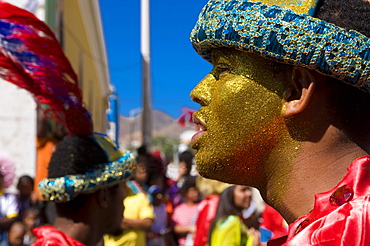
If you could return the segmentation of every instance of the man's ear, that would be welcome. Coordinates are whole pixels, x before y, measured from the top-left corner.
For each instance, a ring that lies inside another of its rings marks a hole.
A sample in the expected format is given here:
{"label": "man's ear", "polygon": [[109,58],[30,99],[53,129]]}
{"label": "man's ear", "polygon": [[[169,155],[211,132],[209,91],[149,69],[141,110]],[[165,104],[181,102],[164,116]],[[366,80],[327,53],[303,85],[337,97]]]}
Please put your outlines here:
{"label": "man's ear", "polygon": [[283,117],[289,117],[300,113],[307,108],[313,94],[316,83],[316,78],[313,73],[309,70],[305,68],[299,67],[294,67],[292,77],[291,84],[288,89],[284,98],[283,103],[282,111],[281,113]]}

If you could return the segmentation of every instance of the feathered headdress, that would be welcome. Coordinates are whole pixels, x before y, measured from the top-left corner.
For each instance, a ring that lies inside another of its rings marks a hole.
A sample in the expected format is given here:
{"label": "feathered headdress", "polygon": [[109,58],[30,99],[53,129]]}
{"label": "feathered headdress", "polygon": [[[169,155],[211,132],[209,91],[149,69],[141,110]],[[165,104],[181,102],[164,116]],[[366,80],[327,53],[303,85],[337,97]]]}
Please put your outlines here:
{"label": "feathered headdress", "polygon": [[88,135],[92,134],[93,128],[91,117],[89,112],[84,108],[82,100],[82,94],[79,88],[77,76],[71,66],[54,34],[47,25],[32,14],[25,10],[19,8],[7,3],[0,1],[0,77],[32,93],[39,104],[45,104],[49,105],[53,116],[57,118],[67,129],[69,134],[84,135]]}
{"label": "feathered headdress", "polygon": [[[128,178],[135,167],[135,158],[130,152],[123,153],[109,138],[104,135],[93,133],[93,127],[90,113],[83,107],[82,95],[78,85],[77,77],[52,31],[32,14],[24,10],[4,2],[0,1],[0,77],[32,93],[39,104],[49,105],[51,114],[46,113],[46,117],[54,117],[66,127],[70,135],[91,135],[91,141],[96,142],[106,155],[108,162],[97,165],[92,165],[85,173],[69,175],[68,173],[61,177],[43,179],[39,184],[39,191],[45,199],[50,201],[65,202],[69,201],[80,194],[92,193],[101,188],[111,186],[123,181]],[[71,159],[75,160],[72,154]],[[54,153],[58,152],[58,149]]]}

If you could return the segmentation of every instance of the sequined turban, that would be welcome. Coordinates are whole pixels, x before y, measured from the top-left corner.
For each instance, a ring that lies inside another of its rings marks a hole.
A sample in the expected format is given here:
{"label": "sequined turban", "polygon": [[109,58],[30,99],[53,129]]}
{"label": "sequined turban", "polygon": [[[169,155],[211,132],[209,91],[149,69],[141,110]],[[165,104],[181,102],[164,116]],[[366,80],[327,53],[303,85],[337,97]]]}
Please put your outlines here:
{"label": "sequined turban", "polygon": [[84,174],[76,175],[68,175],[56,178],[44,178],[39,184],[39,191],[45,200],[59,202],[67,202],[80,194],[86,194],[94,192],[102,188],[109,187],[125,180],[131,176],[131,172],[135,169],[135,158],[131,153],[127,151],[123,153],[117,147],[107,136],[98,133],[94,133],[93,136],[94,141],[102,148],[108,158],[109,162],[107,163],[94,166]]}
{"label": "sequined turban", "polygon": [[264,3],[247,0],[210,0],[204,7],[191,34],[191,41],[195,49],[202,57],[211,62],[211,49],[222,47],[229,47],[244,51],[254,52],[266,57],[275,59],[280,62],[313,69],[325,75],[331,76],[357,87],[365,91],[370,91],[370,39],[357,31],[344,29],[335,25],[316,18],[312,17],[318,0],[262,0]]}

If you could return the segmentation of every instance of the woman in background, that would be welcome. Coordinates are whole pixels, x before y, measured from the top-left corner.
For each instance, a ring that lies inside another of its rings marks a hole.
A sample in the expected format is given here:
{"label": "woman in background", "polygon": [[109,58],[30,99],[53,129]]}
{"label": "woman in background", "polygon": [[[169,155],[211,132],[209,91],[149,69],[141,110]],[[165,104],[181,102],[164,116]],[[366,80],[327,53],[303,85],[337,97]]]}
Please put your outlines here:
{"label": "woman in background", "polygon": [[235,185],[227,188],[221,193],[215,217],[211,224],[209,235],[209,246],[219,246],[223,245],[232,246],[260,246],[260,241],[259,232],[254,229],[248,229],[241,218],[241,214],[242,210],[249,207],[252,199],[252,189],[247,186]]}

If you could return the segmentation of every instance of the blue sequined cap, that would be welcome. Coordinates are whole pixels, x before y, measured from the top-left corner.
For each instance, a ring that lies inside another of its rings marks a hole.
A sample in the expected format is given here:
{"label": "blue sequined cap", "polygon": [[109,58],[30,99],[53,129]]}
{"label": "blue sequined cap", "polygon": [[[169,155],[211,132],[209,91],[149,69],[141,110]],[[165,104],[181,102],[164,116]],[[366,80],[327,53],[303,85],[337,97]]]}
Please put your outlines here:
{"label": "blue sequined cap", "polygon": [[67,202],[80,194],[86,194],[94,192],[105,187],[110,187],[131,177],[131,173],[136,167],[135,157],[128,151],[123,153],[107,136],[98,133],[94,133],[93,138],[105,152],[109,161],[108,163],[94,166],[84,174],[74,175],[68,175],[56,178],[47,178],[42,180],[39,184],[39,192],[45,200],[59,202]]}
{"label": "blue sequined cap", "polygon": [[305,67],[316,70],[325,75],[329,75],[366,91],[370,91],[370,39],[355,30],[347,30],[308,15],[294,12],[292,10],[273,5],[245,0],[210,0],[203,9],[191,34],[191,41],[195,49],[202,57],[211,62],[211,49],[222,47],[229,47],[244,51],[254,52],[266,57],[272,58],[284,63]]}

